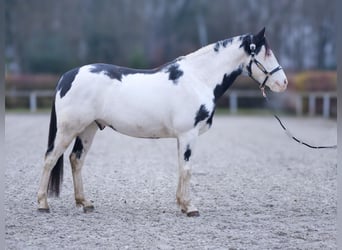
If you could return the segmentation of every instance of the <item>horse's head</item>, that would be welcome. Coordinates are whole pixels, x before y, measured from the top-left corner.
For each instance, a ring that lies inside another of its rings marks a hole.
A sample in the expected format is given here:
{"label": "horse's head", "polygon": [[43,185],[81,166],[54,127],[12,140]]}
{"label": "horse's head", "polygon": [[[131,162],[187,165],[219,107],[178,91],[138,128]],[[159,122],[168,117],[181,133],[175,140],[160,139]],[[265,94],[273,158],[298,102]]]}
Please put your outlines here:
{"label": "horse's head", "polygon": [[281,92],[285,90],[288,83],[287,78],[282,68],[279,64],[275,56],[270,48],[268,43],[265,37],[265,28],[263,28],[258,34],[254,35],[247,35],[242,38],[242,42],[240,46],[244,49],[248,56],[245,65],[244,69],[247,74],[253,79],[259,83],[262,89],[267,85],[273,92]]}

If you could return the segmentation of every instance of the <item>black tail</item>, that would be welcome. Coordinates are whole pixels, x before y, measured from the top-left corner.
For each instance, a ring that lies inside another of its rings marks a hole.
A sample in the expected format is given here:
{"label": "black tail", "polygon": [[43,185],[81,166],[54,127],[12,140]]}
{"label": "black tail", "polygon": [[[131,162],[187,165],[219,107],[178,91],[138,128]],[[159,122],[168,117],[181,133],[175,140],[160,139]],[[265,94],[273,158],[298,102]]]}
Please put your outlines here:
{"label": "black tail", "polygon": [[[63,154],[62,154],[57,161],[51,172],[51,173],[48,186],[48,194],[51,196],[56,196],[58,197],[60,193],[60,189],[63,179]],[[50,121],[49,133],[48,142],[48,148],[46,154],[47,156],[54,148],[54,143],[57,131],[57,121],[55,107],[55,100],[53,100],[52,108],[51,112]]]}

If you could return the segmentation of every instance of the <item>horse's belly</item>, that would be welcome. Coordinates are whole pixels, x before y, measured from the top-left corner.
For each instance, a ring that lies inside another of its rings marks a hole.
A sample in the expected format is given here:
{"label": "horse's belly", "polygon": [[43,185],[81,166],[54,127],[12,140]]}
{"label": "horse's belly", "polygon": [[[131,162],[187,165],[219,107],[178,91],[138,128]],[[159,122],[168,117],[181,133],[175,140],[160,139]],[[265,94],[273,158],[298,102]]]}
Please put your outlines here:
{"label": "horse's belly", "polygon": [[173,137],[175,136],[175,132],[172,125],[172,121],[170,117],[167,112],[158,112],[156,109],[151,111],[145,108],[142,103],[141,107],[130,107],[118,105],[109,110],[105,112],[105,116],[101,117],[101,121],[103,121],[105,125],[110,127],[116,131],[126,135],[142,138],[162,138]]}
{"label": "horse's belly", "polygon": [[135,137],[144,138],[165,138],[174,137],[175,135],[173,131],[171,129],[164,125],[160,123],[139,122],[131,120],[131,122],[126,121],[124,122],[120,122],[116,119],[114,119],[114,120],[110,126],[111,127],[116,131],[126,135]]}
{"label": "horse's belly", "polygon": [[175,127],[173,120],[175,112],[175,106],[173,98],[175,94],[172,90],[166,90],[160,87],[153,88],[146,83],[144,89],[137,88],[139,86],[131,87],[128,83],[127,85],[119,89],[114,89],[105,97],[106,103],[103,107],[102,112],[104,120],[118,132],[131,136],[145,138],[157,138],[174,137],[176,136]]}

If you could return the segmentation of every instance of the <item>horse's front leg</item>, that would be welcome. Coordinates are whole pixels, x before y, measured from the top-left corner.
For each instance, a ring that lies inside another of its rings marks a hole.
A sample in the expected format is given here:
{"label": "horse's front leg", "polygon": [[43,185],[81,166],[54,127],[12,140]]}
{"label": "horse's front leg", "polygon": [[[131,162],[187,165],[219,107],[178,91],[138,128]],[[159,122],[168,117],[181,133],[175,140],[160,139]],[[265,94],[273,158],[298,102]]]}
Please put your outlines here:
{"label": "horse's front leg", "polygon": [[198,135],[198,131],[192,131],[177,137],[178,148],[179,170],[179,178],[177,192],[176,194],[177,202],[183,212],[187,214],[187,216],[199,216],[198,209],[191,203],[190,192],[190,187],[191,169],[190,160],[193,154],[194,148],[195,140]]}

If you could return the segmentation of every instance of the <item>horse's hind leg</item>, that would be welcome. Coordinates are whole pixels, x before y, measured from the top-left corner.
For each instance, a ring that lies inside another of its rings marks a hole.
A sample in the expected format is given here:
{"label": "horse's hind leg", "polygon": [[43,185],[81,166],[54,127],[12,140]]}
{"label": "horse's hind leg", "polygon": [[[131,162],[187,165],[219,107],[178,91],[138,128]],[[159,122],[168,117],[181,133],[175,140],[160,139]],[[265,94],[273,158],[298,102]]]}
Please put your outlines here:
{"label": "horse's hind leg", "polygon": [[[54,144],[53,148],[51,152],[47,152],[45,157],[44,164],[43,172],[41,177],[40,184],[38,192],[38,210],[41,211],[49,212],[49,208],[47,200],[49,184],[49,182],[52,170],[57,167],[62,168],[58,171],[62,171],[63,165],[63,154],[71,142],[74,137],[70,134],[65,132],[65,133],[58,129],[53,145]],[[57,196],[59,195],[59,191],[60,180],[55,180],[59,183],[57,184],[58,190],[51,190]]]}
{"label": "horse's hind leg", "polygon": [[93,204],[85,198],[82,177],[81,172],[85,157],[92,143],[95,134],[98,128],[95,122],[93,122],[82,132],[76,137],[75,143],[71,153],[69,157],[72,169],[74,188],[76,204],[78,206],[83,206],[84,212],[88,212],[93,210],[94,208]]}

